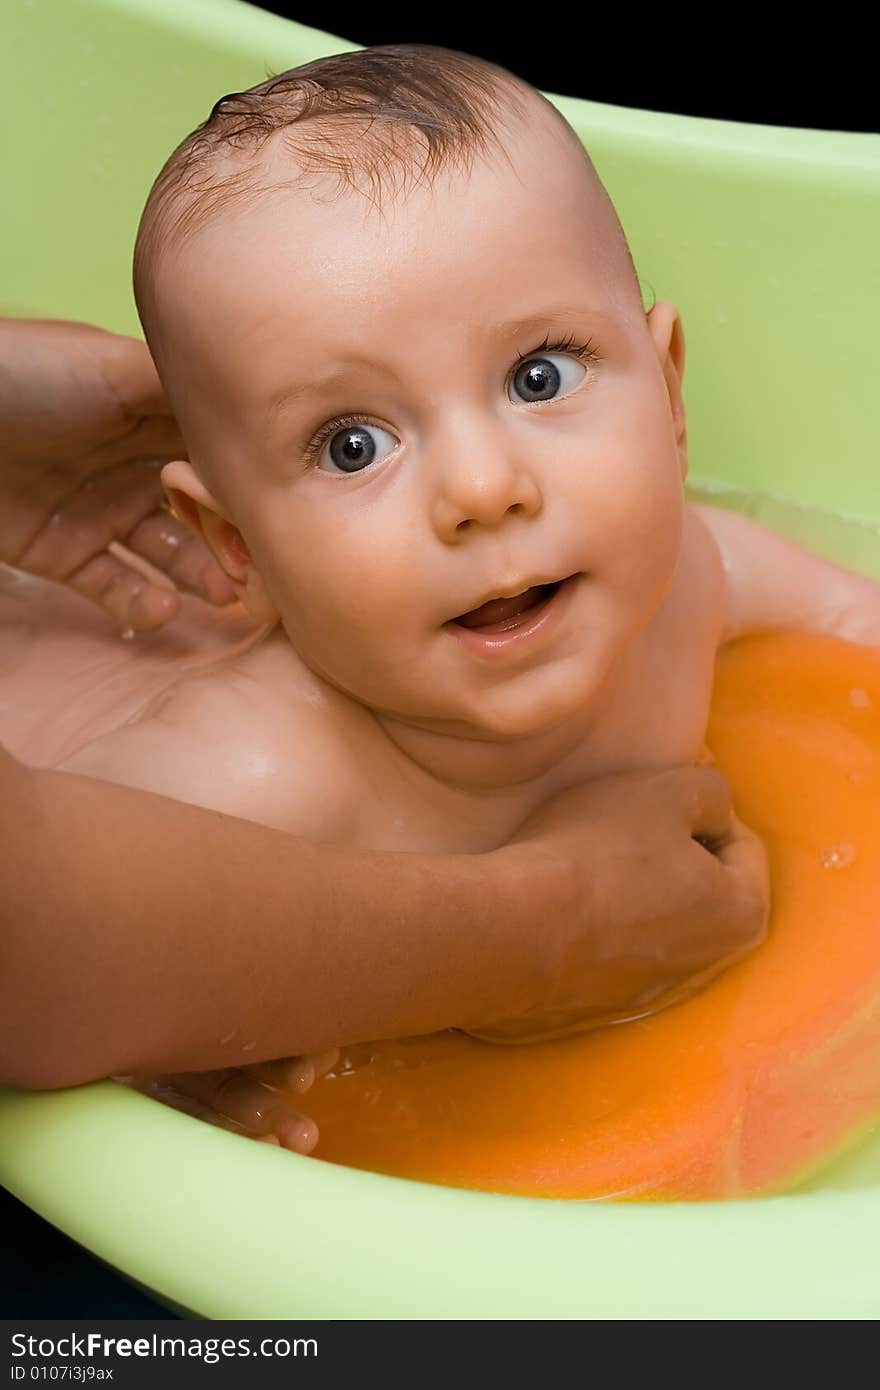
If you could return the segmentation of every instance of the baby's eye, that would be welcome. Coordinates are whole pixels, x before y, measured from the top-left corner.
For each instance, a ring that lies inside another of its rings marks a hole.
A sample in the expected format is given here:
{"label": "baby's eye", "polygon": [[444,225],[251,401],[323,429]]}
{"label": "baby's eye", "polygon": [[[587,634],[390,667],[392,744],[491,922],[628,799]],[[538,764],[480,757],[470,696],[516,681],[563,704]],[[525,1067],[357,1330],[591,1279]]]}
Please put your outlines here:
{"label": "baby's eye", "polygon": [[[328,472],[349,474],[361,471],[392,450],[397,442],[390,433],[374,425],[355,423],[338,429],[329,439],[318,460],[318,466]],[[380,451],[382,439],[390,445],[383,455]],[[380,440],[377,446],[376,437]]]}
{"label": "baby's eye", "polygon": [[[541,401],[550,400],[573,389],[586,374],[586,370],[582,363],[567,355],[559,354],[546,354],[529,358],[519,365],[511,379],[508,395],[510,400]],[[510,392],[515,388],[519,396],[515,397]]]}

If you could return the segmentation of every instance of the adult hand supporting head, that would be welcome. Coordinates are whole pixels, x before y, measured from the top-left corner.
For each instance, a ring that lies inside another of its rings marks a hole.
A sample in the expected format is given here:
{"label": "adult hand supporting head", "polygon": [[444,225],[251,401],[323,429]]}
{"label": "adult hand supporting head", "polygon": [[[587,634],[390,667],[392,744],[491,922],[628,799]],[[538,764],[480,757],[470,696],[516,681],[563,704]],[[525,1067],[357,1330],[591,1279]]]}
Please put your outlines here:
{"label": "adult hand supporting head", "polygon": [[[58,321],[0,319],[0,561],[66,584],[102,607],[122,626],[140,630],[158,628],[175,616],[181,602],[175,585],[219,605],[234,601],[234,589],[203,542],[165,509],[159,469],[173,457],[185,457],[184,447],[145,343],[88,325]],[[151,582],[108,547],[119,545],[164,573],[172,583]]]}
{"label": "adult hand supporting head", "polygon": [[[535,916],[531,978],[519,1013],[509,1011],[496,1022],[476,1021],[466,1030],[488,1041],[511,1043],[544,1040],[647,1015],[688,997],[759,944],[767,933],[770,891],[766,854],[760,840],[732,815],[728,786],[718,773],[705,767],[607,777],[563,793],[529,818],[502,854],[544,857],[554,881],[569,885],[568,910],[560,914],[558,888],[548,893],[548,912]],[[546,983],[543,995],[536,982],[543,970]]]}

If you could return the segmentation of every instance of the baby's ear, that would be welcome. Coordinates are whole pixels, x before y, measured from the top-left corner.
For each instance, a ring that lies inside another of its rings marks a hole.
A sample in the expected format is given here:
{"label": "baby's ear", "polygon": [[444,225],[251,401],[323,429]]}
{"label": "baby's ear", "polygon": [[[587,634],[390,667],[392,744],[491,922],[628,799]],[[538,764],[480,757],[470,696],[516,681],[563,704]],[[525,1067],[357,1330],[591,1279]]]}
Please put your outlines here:
{"label": "baby's ear", "polygon": [[664,373],[681,465],[682,479],[686,479],[688,468],[688,455],[686,417],[683,395],[683,380],[685,367],[686,349],[683,327],[677,307],[668,301],[659,301],[647,314],[648,326]]}
{"label": "baby's ear", "polygon": [[231,581],[239,599],[259,624],[275,623],[279,616],[252,561],[247,545],[239,530],[224,514],[218,502],[202,482],[188,461],[176,460],[165,465],[161,471],[161,480],[170,505],[175,514],[204,540]]}

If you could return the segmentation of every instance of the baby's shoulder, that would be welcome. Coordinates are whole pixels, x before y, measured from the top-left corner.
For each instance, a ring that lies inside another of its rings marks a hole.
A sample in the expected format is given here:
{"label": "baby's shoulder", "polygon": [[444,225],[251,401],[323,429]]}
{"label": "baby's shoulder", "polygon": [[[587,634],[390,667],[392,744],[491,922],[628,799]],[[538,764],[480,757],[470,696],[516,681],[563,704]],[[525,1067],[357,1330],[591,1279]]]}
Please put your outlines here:
{"label": "baby's shoulder", "polygon": [[720,640],[725,614],[727,583],[722,555],[713,533],[698,508],[689,505],[685,509],[684,527],[680,560],[676,578],[667,603],[667,619],[700,646],[707,643],[714,648]]}
{"label": "baby's shoulder", "polygon": [[715,590],[724,590],[724,567],[722,553],[708,519],[707,511],[699,504],[688,504],[685,508],[683,545],[683,558],[693,577],[701,579]]}
{"label": "baby's shoulder", "polygon": [[187,675],[152,701],[135,720],[84,748],[62,765],[63,769],[126,784],[315,839],[333,840],[347,836],[359,805],[359,790],[347,743],[345,723],[316,680],[294,661],[273,660],[271,654],[256,651],[199,674]]}

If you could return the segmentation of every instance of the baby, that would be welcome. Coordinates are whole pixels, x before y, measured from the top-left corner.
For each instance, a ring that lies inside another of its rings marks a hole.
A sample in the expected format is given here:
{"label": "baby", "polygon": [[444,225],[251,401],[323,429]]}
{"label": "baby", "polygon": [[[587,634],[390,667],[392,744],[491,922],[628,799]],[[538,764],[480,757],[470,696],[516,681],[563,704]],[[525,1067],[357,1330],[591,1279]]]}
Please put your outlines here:
{"label": "baby", "polygon": [[[547,99],[503,70],[466,55],[423,46],[386,46],[321,59],[222,101],[165,164],[143,214],[135,257],[135,292],[147,339],[188,446],[190,460],[168,463],[162,475],[173,509],[204,535],[244,606],[152,639],[122,644],[99,622],[47,632],[39,649],[53,674],[26,707],[15,687],[38,658],[26,645],[4,688],[0,736],[25,759],[140,787],[320,840],[397,851],[478,852],[504,843],[530,813],[559,790],[606,773],[694,763],[701,755],[718,646],[750,630],[789,627],[880,643],[880,588],[727,511],[685,505],[684,333],[675,305],[662,300],[647,312],[617,215],[577,136]],[[94,697],[87,715],[54,692],[72,672]],[[743,849],[761,860],[761,846],[741,828]]]}

